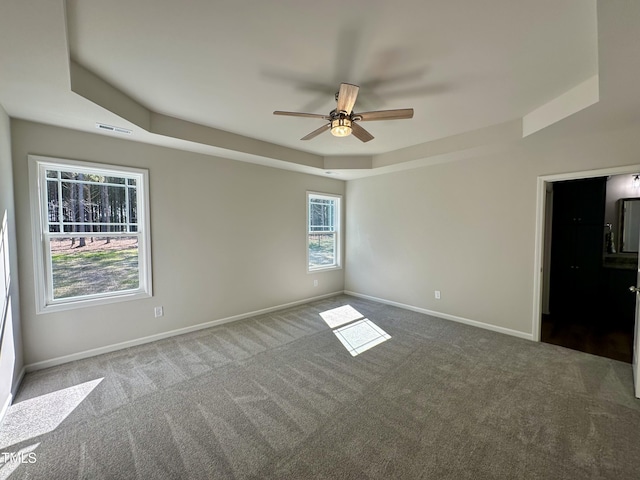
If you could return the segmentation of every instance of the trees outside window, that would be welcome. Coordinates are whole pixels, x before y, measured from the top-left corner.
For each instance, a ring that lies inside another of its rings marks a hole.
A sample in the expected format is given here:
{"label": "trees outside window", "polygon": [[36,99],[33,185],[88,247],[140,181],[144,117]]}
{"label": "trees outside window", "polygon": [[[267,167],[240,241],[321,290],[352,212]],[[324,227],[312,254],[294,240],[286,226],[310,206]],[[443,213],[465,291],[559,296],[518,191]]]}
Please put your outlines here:
{"label": "trees outside window", "polygon": [[307,238],[308,262],[308,270],[312,271],[324,269],[336,268],[340,266],[340,240],[339,236],[340,228],[340,197],[335,195],[308,193],[307,198],[308,213],[307,218],[308,231]]}
{"label": "trees outside window", "polygon": [[34,207],[35,250],[39,312],[64,309],[100,302],[137,298],[151,295],[151,271],[148,217],[148,175],[146,170],[110,166],[32,156],[30,160],[32,196]]}

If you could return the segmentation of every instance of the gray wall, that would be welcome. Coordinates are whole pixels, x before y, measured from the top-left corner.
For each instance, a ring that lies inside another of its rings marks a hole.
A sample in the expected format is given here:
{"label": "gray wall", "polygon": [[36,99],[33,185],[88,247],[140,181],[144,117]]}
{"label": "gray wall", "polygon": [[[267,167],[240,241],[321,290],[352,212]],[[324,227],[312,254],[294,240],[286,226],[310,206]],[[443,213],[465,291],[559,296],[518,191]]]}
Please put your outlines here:
{"label": "gray wall", "polygon": [[[559,135],[548,129],[509,146],[495,154],[346,182],[346,269],[312,275],[305,273],[305,191],[311,190],[342,194],[344,182],[96,135],[13,120],[12,132],[21,277],[22,317],[26,364],[38,362],[333,292],[343,289],[527,334],[532,334],[536,185],[538,175],[638,164],[640,141],[638,124],[621,130],[593,132],[580,136]],[[35,315],[27,166],[27,153],[46,155],[149,168],[151,183],[151,214],[155,298],[53,314]],[[165,317],[153,319],[154,305],[165,306]],[[442,300],[434,300],[434,289],[442,291]],[[319,278],[320,286],[314,289],[313,279]]]}
{"label": "gray wall", "polygon": [[[581,171],[640,163],[640,138],[638,125],[623,130],[585,134],[581,136],[564,136],[547,129],[520,141],[495,154],[401,172],[351,181],[347,185],[347,240],[345,286],[346,290],[515,331],[526,335],[533,333],[534,253],[536,219],[537,177],[542,175]],[[441,290],[442,300],[434,299],[434,290]]]}
{"label": "gray wall", "polygon": [[[5,262],[8,256],[9,263],[8,267],[9,275],[8,289],[5,281],[0,279],[0,319],[3,326],[0,350],[0,409],[4,406],[12,393],[17,389],[17,383],[23,367],[20,315],[20,307],[18,269],[18,255],[16,243],[16,211],[14,207],[14,193],[11,154],[10,120],[4,109],[0,105],[0,235],[4,235],[8,241],[0,250],[5,250],[0,258],[0,262]],[[6,217],[6,225],[2,223]],[[2,270],[7,270],[6,264]]]}
{"label": "gray wall", "polygon": [[[91,134],[12,119],[12,140],[18,224],[25,365],[134,340],[153,335],[344,290],[343,270],[308,274],[306,264],[306,190],[344,194],[345,184],[338,180],[286,171],[225,159],[149,145],[96,134]],[[154,298],[46,314],[36,315],[34,286],[27,157],[28,153],[149,169]],[[154,319],[153,306],[164,306],[164,317]],[[318,287],[313,286],[313,279],[319,279]]]}

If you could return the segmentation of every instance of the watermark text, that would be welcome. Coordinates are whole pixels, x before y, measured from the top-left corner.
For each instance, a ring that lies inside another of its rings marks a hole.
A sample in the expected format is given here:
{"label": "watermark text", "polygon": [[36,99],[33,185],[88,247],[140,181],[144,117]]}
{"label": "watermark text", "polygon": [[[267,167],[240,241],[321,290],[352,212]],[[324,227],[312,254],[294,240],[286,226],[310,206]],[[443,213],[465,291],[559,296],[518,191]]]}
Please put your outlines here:
{"label": "watermark text", "polygon": [[0,452],[0,463],[6,464],[9,463],[34,464],[37,462],[37,456],[35,452],[28,452],[20,451],[15,453],[11,452]]}

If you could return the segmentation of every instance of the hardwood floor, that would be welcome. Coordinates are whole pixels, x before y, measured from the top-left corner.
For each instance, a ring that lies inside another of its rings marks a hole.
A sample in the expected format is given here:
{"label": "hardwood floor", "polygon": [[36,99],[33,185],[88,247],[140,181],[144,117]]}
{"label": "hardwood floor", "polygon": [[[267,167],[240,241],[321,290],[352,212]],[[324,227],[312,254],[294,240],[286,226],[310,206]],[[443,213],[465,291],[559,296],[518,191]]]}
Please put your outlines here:
{"label": "hardwood floor", "polygon": [[633,325],[607,323],[601,319],[594,319],[570,317],[559,318],[552,315],[542,315],[541,341],[584,352],[625,362],[631,363],[633,356]]}

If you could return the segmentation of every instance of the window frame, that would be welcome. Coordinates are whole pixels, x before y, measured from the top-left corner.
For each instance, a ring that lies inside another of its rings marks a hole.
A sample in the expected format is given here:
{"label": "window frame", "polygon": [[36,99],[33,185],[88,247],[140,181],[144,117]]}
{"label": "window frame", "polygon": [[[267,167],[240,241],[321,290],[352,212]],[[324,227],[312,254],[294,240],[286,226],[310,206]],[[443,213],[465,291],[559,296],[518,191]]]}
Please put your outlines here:
{"label": "window frame", "polygon": [[[312,191],[306,191],[306,245],[307,273],[311,274],[323,271],[338,270],[342,268],[342,242],[341,233],[342,211],[342,195],[336,194],[324,193]],[[312,267],[310,261],[309,236],[313,233],[333,233],[335,240],[335,256],[334,263],[330,265],[323,265]],[[333,231],[321,232],[310,232],[310,199],[317,198],[327,200],[331,200],[335,202],[334,213]]]}
{"label": "window frame", "polygon": [[[34,264],[34,282],[37,314],[49,313],[112,303],[152,297],[152,275],[149,197],[149,179],[148,170],[137,168],[35,155],[28,155],[29,171],[29,192],[32,222],[32,245]],[[47,230],[48,208],[46,169],[65,170],[88,174],[99,174],[118,177],[132,178],[136,180],[137,214],[137,232],[103,232],[109,235],[95,235],[99,232],[67,232],[69,236],[102,236],[134,236],[138,238],[138,273],[139,283],[136,289],[108,292],[56,299],[53,298],[53,281],[49,240],[59,235],[53,235]]]}

